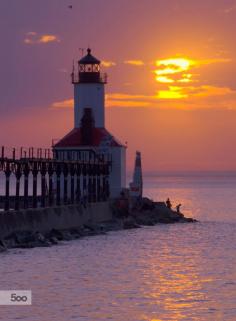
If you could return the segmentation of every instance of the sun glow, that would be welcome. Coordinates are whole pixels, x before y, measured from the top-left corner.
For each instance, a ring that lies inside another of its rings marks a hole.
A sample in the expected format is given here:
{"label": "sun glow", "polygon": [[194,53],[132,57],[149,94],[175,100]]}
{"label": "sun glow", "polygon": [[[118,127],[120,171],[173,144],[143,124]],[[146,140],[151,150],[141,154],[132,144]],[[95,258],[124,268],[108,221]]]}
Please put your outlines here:
{"label": "sun glow", "polygon": [[169,86],[168,90],[162,90],[158,92],[157,97],[160,99],[176,99],[187,98],[188,96],[187,94],[183,92],[181,87],[175,86]]}
{"label": "sun glow", "polygon": [[156,62],[157,67],[159,67],[157,71],[156,69],[156,74],[159,75],[164,75],[173,74],[186,71],[192,66],[196,63],[192,60],[185,58],[168,58],[170,59],[166,59],[157,61]]}
{"label": "sun glow", "polygon": [[189,71],[192,66],[196,65],[196,62],[190,59],[184,58],[170,58],[162,60],[157,60],[156,62],[156,66],[158,67],[155,71],[156,77],[156,81],[160,83],[173,83],[177,82],[188,83],[192,81],[192,74],[185,72]]}
{"label": "sun glow", "polygon": [[167,88],[163,88],[165,89],[158,92],[158,98],[163,99],[178,99],[187,98],[188,94],[182,89],[185,88],[180,86],[185,86],[195,80],[192,79],[194,75],[190,72],[192,67],[196,66],[197,62],[191,59],[185,58],[169,58],[167,59],[157,60],[156,63],[157,68],[155,71],[156,77],[156,81],[161,84],[172,84]]}
{"label": "sun glow", "polygon": [[174,83],[174,80],[165,76],[157,76],[156,79],[158,82],[163,83]]}

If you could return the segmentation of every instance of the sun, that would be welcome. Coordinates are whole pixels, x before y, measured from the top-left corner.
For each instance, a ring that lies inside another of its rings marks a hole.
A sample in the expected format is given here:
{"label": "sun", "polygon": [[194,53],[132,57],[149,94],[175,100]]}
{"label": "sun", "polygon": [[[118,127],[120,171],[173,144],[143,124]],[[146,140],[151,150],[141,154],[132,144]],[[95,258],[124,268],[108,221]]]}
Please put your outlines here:
{"label": "sun", "polygon": [[169,58],[156,61],[156,65],[157,69],[155,71],[156,78],[155,78],[158,83],[163,84],[169,85],[167,89],[159,91],[158,97],[162,99],[177,99],[186,98],[187,94],[182,92],[182,86],[187,84],[193,82],[193,75],[190,70],[197,64],[194,60],[182,57],[176,58]]}
{"label": "sun", "polygon": [[161,83],[166,83],[183,82],[188,82],[192,81],[190,79],[192,75],[186,72],[190,70],[190,68],[196,64],[193,60],[186,58],[167,58],[169,59],[157,60],[156,63],[157,68],[155,71],[156,76],[156,80]]}

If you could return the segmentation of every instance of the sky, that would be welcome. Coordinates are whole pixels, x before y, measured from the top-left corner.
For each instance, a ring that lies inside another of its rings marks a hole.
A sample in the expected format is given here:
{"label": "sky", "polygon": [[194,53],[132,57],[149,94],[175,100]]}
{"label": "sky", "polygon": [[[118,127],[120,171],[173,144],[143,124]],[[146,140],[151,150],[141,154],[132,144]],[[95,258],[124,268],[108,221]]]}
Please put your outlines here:
{"label": "sky", "polygon": [[202,1],[182,0],[15,0],[0,0],[0,37],[1,41],[0,60],[0,144],[10,148],[24,146],[49,147],[54,139],[62,138],[73,126],[73,86],[70,81],[73,59],[76,63],[88,46],[92,48],[92,54],[101,60],[103,71],[108,74],[108,83],[106,87],[106,127],[123,142],[127,142],[127,167],[132,170],[135,150],[141,150],[144,171],[209,171],[236,171],[236,44],[235,40],[236,18],[236,0],[206,0]]}

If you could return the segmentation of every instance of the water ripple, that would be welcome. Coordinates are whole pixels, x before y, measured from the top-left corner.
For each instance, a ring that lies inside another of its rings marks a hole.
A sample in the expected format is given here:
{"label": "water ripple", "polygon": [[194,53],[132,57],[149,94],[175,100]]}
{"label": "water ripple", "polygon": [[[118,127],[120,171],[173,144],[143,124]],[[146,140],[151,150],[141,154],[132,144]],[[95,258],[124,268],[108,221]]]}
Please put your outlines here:
{"label": "water ripple", "polygon": [[235,320],[235,306],[236,280],[235,266],[236,262],[235,253],[235,245],[236,225],[227,223],[209,223],[187,224],[168,226],[158,226],[129,231],[121,231],[74,241],[68,242],[61,246],[52,247],[10,251],[1,256],[0,273],[0,279],[1,289],[32,289],[33,295],[33,305],[29,307],[1,307],[1,320],[48,321],[68,321],[72,320],[91,321],[95,320],[134,321],[179,321],[186,320],[201,321],[224,320],[231,321]]}

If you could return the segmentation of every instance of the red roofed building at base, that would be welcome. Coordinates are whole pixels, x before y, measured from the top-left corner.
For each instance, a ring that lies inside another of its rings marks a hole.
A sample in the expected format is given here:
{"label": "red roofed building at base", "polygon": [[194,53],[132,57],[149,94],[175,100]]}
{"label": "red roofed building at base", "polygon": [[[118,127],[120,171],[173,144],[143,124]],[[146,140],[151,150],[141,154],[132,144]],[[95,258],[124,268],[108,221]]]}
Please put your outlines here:
{"label": "red roofed building at base", "polygon": [[107,82],[107,75],[100,72],[100,61],[91,54],[91,50],[87,48],[87,55],[78,61],[78,71],[73,68],[72,77],[72,82],[74,86],[74,128],[59,141],[53,147],[57,158],[61,159],[76,160],[74,155],[78,155],[78,151],[91,150],[98,154],[106,155],[112,158],[112,168],[109,179],[110,187],[110,195],[113,197],[119,196],[122,189],[126,187],[126,146],[121,143],[105,129],[105,85]]}

